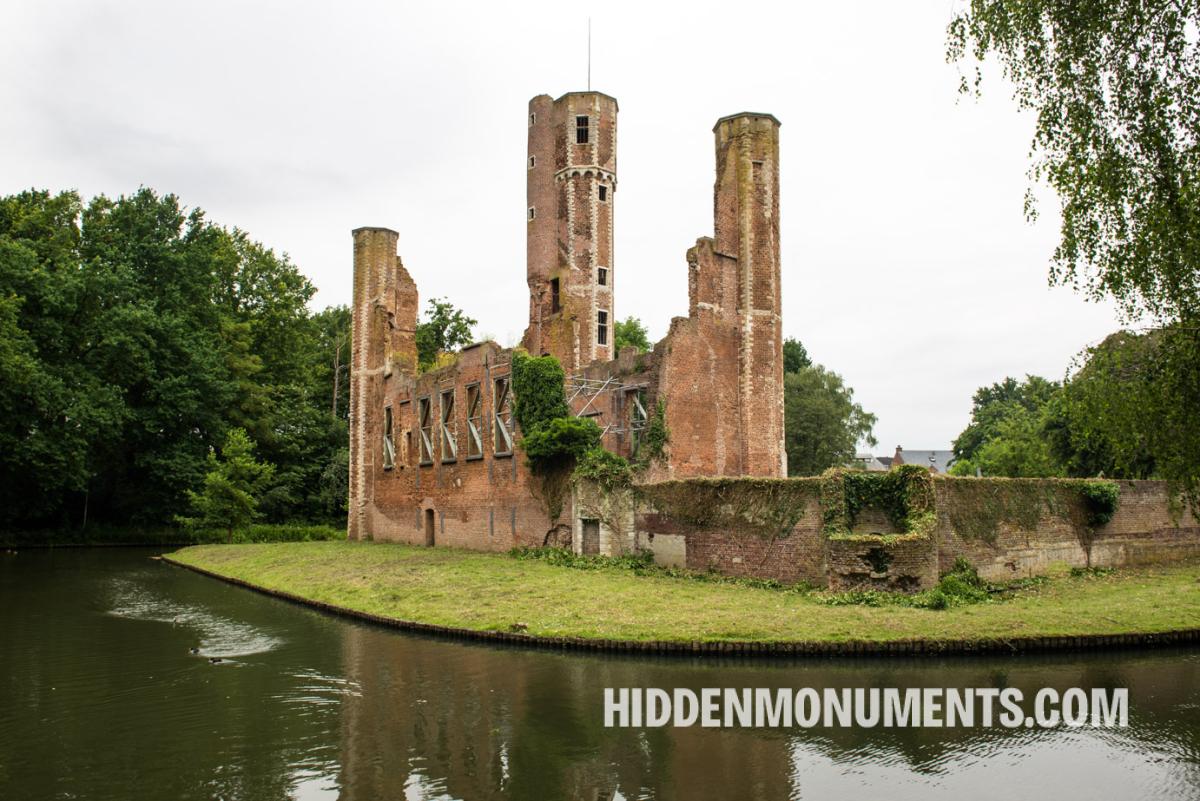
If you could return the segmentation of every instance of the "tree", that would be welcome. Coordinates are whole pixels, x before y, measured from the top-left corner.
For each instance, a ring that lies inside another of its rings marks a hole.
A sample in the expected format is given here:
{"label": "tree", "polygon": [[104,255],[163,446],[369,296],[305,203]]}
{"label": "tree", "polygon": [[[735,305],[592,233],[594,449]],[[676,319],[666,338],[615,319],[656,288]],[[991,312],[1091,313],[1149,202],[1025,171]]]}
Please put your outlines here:
{"label": "tree", "polygon": [[271,480],[274,473],[274,465],[254,459],[254,444],[244,430],[234,428],[228,433],[218,456],[215,450],[209,452],[202,492],[188,491],[188,497],[198,518],[180,518],[189,523],[226,529],[228,541],[232,542],[233,531],[254,521],[258,516],[258,495]]}
{"label": "tree", "polygon": [[[971,421],[956,439],[953,445],[956,463],[965,465],[959,471],[966,470],[980,449],[988,442],[1002,435],[1002,428],[1008,432],[1030,429],[1023,418],[1040,421],[1044,406],[1059,389],[1060,385],[1037,376],[1027,375],[1023,382],[1009,376],[1000,382],[980,388],[974,393]],[[1006,422],[1019,417],[1023,420],[1019,423]],[[974,463],[970,465],[968,474],[974,474]]]}
{"label": "tree", "polygon": [[428,370],[435,366],[439,354],[452,351],[472,342],[473,335],[472,330],[478,321],[467,316],[445,299],[431,298],[429,302],[425,320],[417,325],[415,337],[418,355],[418,365],[421,370]]}
{"label": "tree", "polygon": [[841,376],[817,364],[784,374],[785,441],[789,475],[815,475],[832,466],[844,465],[854,458],[857,443],[862,440],[872,447],[878,444],[872,433],[877,416],[867,412],[853,400],[853,390],[845,385]]}
{"label": "tree", "polygon": [[640,354],[650,351],[652,346],[649,340],[647,330],[639,318],[629,316],[623,321],[616,321],[614,328],[614,352],[618,353],[626,347],[634,347]]}
{"label": "tree", "polygon": [[812,362],[804,346],[799,340],[792,338],[785,338],[783,345],[784,369],[785,373],[795,373],[811,366]]}
{"label": "tree", "polygon": [[[1034,0],[972,0],[948,25],[948,60],[998,58],[1021,107],[1036,113],[1030,180],[1046,180],[1059,195],[1062,206],[1061,238],[1053,257],[1051,280],[1085,289],[1092,297],[1113,296],[1131,317],[1144,310],[1166,321],[1194,318],[1200,308],[1200,110],[1200,0],[1103,0],[1084,4]],[[979,92],[982,71],[975,66],[973,90]],[[1027,194],[1026,213],[1035,216],[1031,194]],[[964,76],[962,91],[973,88]]]}

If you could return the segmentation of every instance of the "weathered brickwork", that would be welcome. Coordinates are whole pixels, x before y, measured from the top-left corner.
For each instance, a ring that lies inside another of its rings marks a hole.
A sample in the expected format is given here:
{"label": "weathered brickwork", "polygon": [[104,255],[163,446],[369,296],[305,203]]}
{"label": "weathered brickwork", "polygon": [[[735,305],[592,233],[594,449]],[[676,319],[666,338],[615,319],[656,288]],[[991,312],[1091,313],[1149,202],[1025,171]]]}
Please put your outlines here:
{"label": "weathered brickwork", "polygon": [[[574,414],[592,416],[605,432],[605,447],[632,457],[649,418],[660,406],[671,437],[646,477],[660,479],[696,476],[784,476],[779,236],[778,122],[770,115],[741,114],[719,120],[715,129],[717,176],[714,189],[714,237],[701,239],[686,255],[689,274],[688,316],[673,319],[668,335],[648,354],[614,353],[616,311],[613,218],[616,190],[617,101],[601,92],[575,92],[554,100],[542,94],[529,102],[527,178],[527,276],[530,317],[522,345],[533,354],[554,354],[569,375],[567,391]],[[552,521],[516,445],[520,436],[501,397],[513,354],[488,341],[466,349],[449,365],[419,375],[416,365],[417,288],[397,256],[398,234],[387,228],[362,228],[355,231],[349,537],[494,549],[553,543],[583,547],[584,536],[569,505]],[[605,551],[623,547],[606,532],[589,532],[588,544],[603,540]],[[691,560],[705,558],[693,547]]]}
{"label": "weathered brickwork", "polygon": [[1147,564],[1200,556],[1200,524],[1186,506],[1173,501],[1169,483],[1158,481],[1117,481],[1120,492],[1117,512],[1110,522],[1092,531],[1080,520],[1079,510],[1070,508],[1052,509],[1044,504],[1034,523],[1007,518],[998,520],[994,532],[970,532],[963,525],[956,526],[954,510],[965,506],[975,508],[986,501],[991,486],[1006,479],[964,480],[940,479],[933,482],[937,496],[938,521],[936,532],[940,569],[945,572],[959,556],[974,564],[982,576],[991,580],[1005,580],[1044,573],[1054,565],[1077,567],[1113,567]]}
{"label": "weathered brickwork", "polygon": [[[588,481],[575,489],[576,543],[578,551],[583,523],[594,521],[603,534],[596,552],[611,555],[646,549],[662,564],[790,583],[803,582],[838,590],[866,588],[911,591],[929,588],[962,556],[987,580],[1000,581],[1047,573],[1063,567],[1121,567],[1200,557],[1200,524],[1188,510],[1173,503],[1169,484],[1158,481],[1119,481],[1119,503],[1111,522],[1090,530],[1072,482],[938,477],[933,479],[935,524],[925,533],[898,533],[882,509],[860,509],[854,533],[830,535],[825,532],[821,501],[814,479],[784,479],[777,482],[740,482],[736,496],[728,487],[701,480],[642,485],[608,492]],[[763,526],[762,515],[782,506],[777,500],[782,486],[793,486],[807,493],[786,536]],[[1018,504],[1037,504],[1040,512],[1021,522],[996,516],[991,499],[999,486]],[[691,503],[663,503],[664,497],[680,497],[681,482]],[[995,534],[980,534],[996,522]]]}

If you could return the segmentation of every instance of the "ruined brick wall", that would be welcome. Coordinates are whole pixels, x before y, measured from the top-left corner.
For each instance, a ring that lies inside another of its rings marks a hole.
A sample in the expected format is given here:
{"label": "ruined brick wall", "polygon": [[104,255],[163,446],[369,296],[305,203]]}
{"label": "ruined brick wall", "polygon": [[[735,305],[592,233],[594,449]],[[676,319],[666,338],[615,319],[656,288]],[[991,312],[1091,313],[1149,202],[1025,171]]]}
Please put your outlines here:
{"label": "ruined brick wall", "polygon": [[829,539],[827,543],[827,586],[831,590],[874,589],[905,592],[927,589],[937,583],[939,576],[935,542],[931,537],[920,535],[901,535],[894,537],[873,537],[857,536]]}
{"label": "ruined brick wall", "polygon": [[354,254],[354,284],[352,305],[349,426],[350,432],[349,458],[348,535],[349,539],[362,539],[369,531],[370,498],[378,459],[378,443],[382,442],[381,413],[386,382],[393,374],[414,375],[416,368],[415,330],[417,321],[418,295],[416,286],[397,255],[398,233],[387,228],[365,227],[353,230]]}
{"label": "ruined brick wall", "polygon": [[[1003,580],[1044,573],[1054,565],[1112,567],[1155,563],[1200,556],[1200,524],[1188,509],[1174,504],[1169,484],[1161,481],[1116,481],[1120,491],[1118,507],[1111,522],[1093,531],[1088,528],[1077,500],[1055,495],[1050,484],[1033,479],[968,479],[938,478],[934,480],[938,515],[937,530],[940,569],[945,572],[960,555],[973,564],[986,579]],[[1004,488],[1014,485],[1026,486],[1027,502],[1038,507],[1024,513],[999,499]]]}
{"label": "ruined brick wall", "polygon": [[[1121,481],[1119,505],[1111,522],[1091,532],[1084,524],[1076,481],[938,478],[933,479],[936,523],[929,531],[899,534],[881,510],[862,509],[855,529],[883,534],[825,532],[820,483],[817,479],[694,479],[647,484],[611,491],[583,481],[575,495],[575,546],[578,551],[583,520],[596,521],[604,535],[599,553],[613,555],[641,549],[652,552],[656,562],[696,570],[794,583],[802,581],[836,590],[865,588],[910,591],[931,588],[959,556],[968,560],[986,580],[1000,581],[1045,573],[1055,566],[1128,566],[1200,557],[1200,525],[1190,512],[1172,505],[1169,485],[1158,481]],[[996,514],[991,492],[1001,484],[1007,488],[1008,519],[1001,512],[995,536],[981,539],[978,514]],[[1037,505],[1038,513],[1019,522],[1013,501]],[[786,520],[786,533],[773,527]]]}
{"label": "ruined brick wall", "polygon": [[381,404],[392,410],[396,457],[390,468],[377,458],[371,483],[369,530],[373,539],[486,550],[505,550],[518,545],[569,544],[570,506],[567,502],[558,521],[550,521],[522,455],[515,445],[516,435],[507,386],[512,353],[488,341],[464,350],[453,364],[415,377],[399,375],[387,383]]}

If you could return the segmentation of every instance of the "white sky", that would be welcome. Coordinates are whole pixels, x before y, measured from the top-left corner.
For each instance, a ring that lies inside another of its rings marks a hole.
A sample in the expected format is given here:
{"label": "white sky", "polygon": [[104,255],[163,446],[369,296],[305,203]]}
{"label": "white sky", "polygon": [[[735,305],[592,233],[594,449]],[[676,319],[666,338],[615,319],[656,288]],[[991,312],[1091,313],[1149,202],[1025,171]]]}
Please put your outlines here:
{"label": "white sky", "polygon": [[504,345],[516,342],[526,322],[524,214],[527,99],[586,88],[586,15],[593,15],[592,87],[620,101],[615,266],[616,316],[639,316],[658,340],[674,315],[687,314],[685,249],[712,230],[713,122],[742,110],[771,112],[781,120],[784,334],[801,339],[815,360],[842,374],[865,408],[879,415],[877,450],[946,448],[969,419],[971,394],[980,385],[1031,372],[1059,379],[1074,354],[1120,326],[1114,308],[1047,285],[1047,264],[1057,238],[1057,200],[1046,194],[1036,226],[1024,222],[1022,204],[1032,119],[1018,113],[1007,87],[993,78],[980,102],[957,96],[958,70],[943,61],[952,2],[773,3],[578,3],[228,2],[6,0],[0,14],[0,194],[32,187],[117,195],[147,184],[289,255],[320,289],[315,306],[350,302],[352,227],[377,224],[399,230],[401,254],[424,299],[447,295]]}

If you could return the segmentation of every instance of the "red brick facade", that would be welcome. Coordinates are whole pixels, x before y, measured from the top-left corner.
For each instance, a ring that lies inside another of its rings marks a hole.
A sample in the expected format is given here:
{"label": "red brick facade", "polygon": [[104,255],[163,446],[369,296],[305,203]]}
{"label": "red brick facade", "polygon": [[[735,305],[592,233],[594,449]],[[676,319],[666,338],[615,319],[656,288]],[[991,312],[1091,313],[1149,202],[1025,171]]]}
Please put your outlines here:
{"label": "red brick facade", "polygon": [[[741,114],[721,119],[715,127],[717,177],[714,192],[714,238],[703,238],[686,254],[689,273],[688,316],[673,319],[668,335],[649,354],[612,353],[615,328],[613,218],[616,189],[617,102],[599,92],[534,97],[529,103],[527,183],[527,279],[531,303],[523,346],[533,354],[554,354],[568,373],[567,392],[574,413],[593,417],[605,431],[604,446],[626,456],[634,454],[640,432],[660,405],[671,437],[648,477],[661,479],[697,476],[784,476],[779,234],[778,122],[770,115]],[[558,519],[550,520],[520,453],[507,380],[512,353],[489,341],[465,348],[451,365],[420,374],[416,366],[417,288],[397,256],[398,234],[386,228],[358,228],[354,233],[354,280],[349,537],[501,550],[516,545],[571,541],[570,504]]]}

